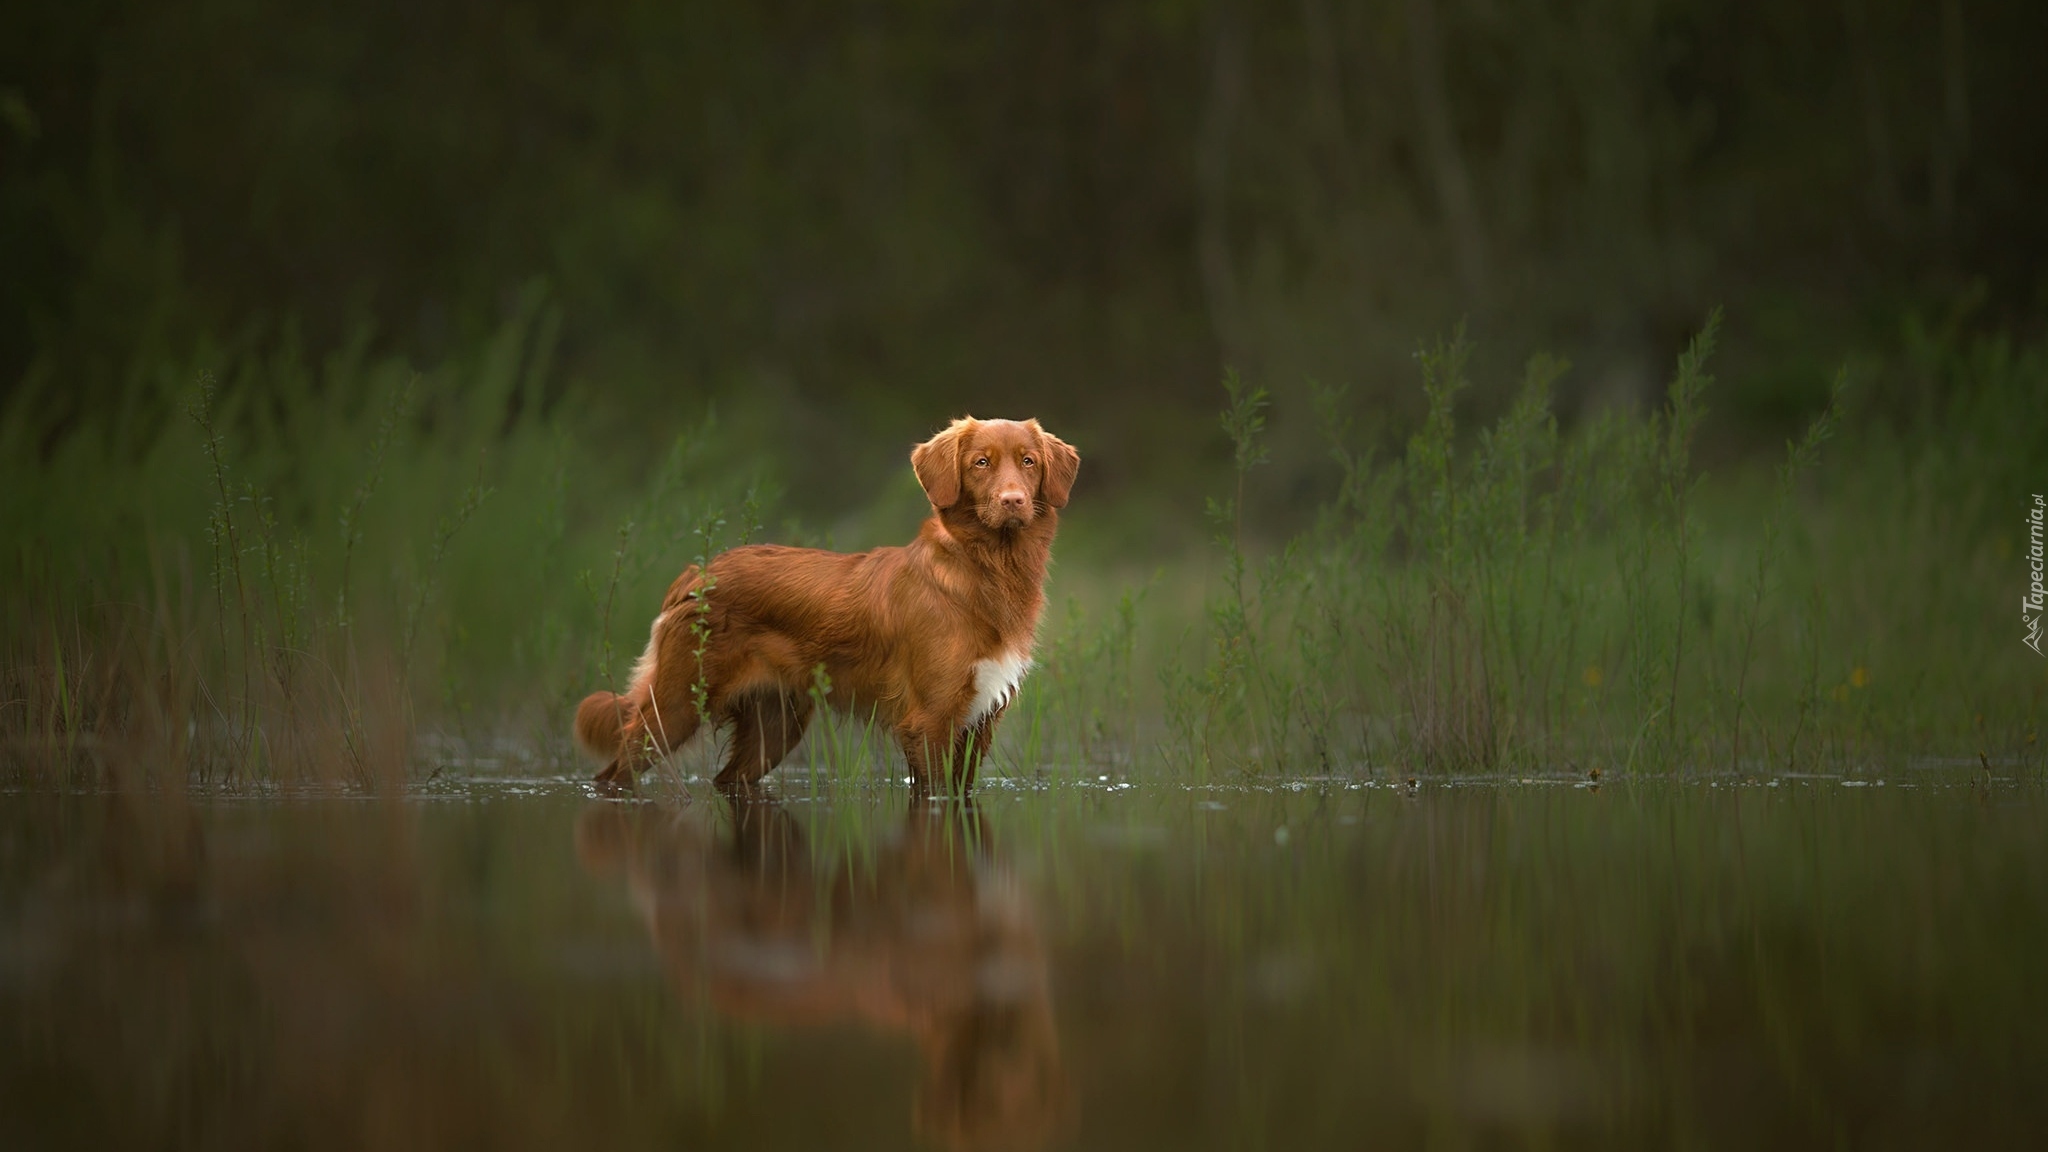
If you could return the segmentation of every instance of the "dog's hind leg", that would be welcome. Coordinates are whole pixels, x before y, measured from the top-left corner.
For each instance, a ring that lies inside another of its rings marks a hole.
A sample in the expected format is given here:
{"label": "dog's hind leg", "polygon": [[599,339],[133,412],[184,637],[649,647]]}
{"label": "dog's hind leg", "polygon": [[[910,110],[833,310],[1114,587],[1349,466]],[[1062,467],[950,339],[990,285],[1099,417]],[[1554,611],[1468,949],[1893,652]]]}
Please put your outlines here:
{"label": "dog's hind leg", "polygon": [[638,701],[622,730],[618,754],[596,777],[596,783],[609,790],[630,790],[641,773],[656,761],[674,752],[694,735],[701,723],[694,705],[688,698],[657,701],[649,697]]}
{"label": "dog's hind leg", "polygon": [[714,782],[723,789],[750,785],[779,764],[800,741],[812,716],[813,704],[809,697],[775,690],[748,693],[726,711],[734,724],[731,749],[726,763]]}
{"label": "dog's hind leg", "polygon": [[643,656],[643,669],[628,694],[617,754],[598,776],[597,783],[610,790],[629,790],[640,774],[657,760],[676,752],[698,731],[702,721],[696,698],[697,659],[687,628],[672,621],[658,624],[650,648],[651,659]]}
{"label": "dog's hind leg", "polygon": [[694,689],[699,670],[695,624],[701,619],[700,574],[695,565],[685,568],[670,587],[662,610],[651,625],[648,645],[633,668],[630,687],[624,694],[594,693],[579,705],[576,726],[578,741],[592,751],[610,750],[611,758],[595,779],[604,790],[616,792],[630,790],[640,773],[655,760],[680,748],[696,731],[700,723]]}

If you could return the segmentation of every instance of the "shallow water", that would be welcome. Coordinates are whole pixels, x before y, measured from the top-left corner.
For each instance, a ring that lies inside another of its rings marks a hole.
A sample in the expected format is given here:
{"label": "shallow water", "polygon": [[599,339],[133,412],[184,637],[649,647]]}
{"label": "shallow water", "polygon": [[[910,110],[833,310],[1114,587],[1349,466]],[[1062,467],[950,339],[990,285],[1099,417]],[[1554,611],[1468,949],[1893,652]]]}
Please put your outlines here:
{"label": "shallow water", "polygon": [[2048,1108],[2048,794],[2039,781],[1932,768],[1900,778],[1651,781],[1435,780],[1411,788],[1344,779],[1196,786],[1140,780],[989,781],[972,804],[913,802],[900,784],[775,782],[782,799],[729,803],[697,785],[635,804],[597,801],[574,779],[441,779],[402,801],[317,793],[201,798],[13,791],[0,796],[0,1139],[6,1146],[603,1147],[1208,1147],[1405,1145],[2010,1146],[2036,1140]]}

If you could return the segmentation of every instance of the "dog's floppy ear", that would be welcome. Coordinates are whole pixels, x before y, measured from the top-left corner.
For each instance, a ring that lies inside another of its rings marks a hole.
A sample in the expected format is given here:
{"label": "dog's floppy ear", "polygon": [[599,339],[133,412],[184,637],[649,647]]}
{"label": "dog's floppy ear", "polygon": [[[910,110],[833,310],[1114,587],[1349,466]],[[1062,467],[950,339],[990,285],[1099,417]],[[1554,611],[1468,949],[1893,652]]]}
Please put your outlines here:
{"label": "dog's floppy ear", "polygon": [[1042,491],[1047,504],[1054,509],[1064,508],[1068,503],[1072,486],[1078,474],[1079,454],[1075,448],[1052,434],[1046,432],[1033,421],[1033,426],[1038,432],[1041,439],[1045,467],[1042,484]]}
{"label": "dog's floppy ear", "polygon": [[971,423],[971,418],[954,421],[950,426],[914,449],[911,454],[911,462],[916,476],[934,508],[947,509],[958,503],[960,495],[959,441]]}

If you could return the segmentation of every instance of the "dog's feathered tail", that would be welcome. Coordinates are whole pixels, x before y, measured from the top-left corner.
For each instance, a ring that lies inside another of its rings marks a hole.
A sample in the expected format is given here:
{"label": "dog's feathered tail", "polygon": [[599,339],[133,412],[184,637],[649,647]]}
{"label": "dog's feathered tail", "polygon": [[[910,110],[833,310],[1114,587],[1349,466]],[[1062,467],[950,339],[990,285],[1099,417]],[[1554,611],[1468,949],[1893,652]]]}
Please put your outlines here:
{"label": "dog's feathered tail", "polygon": [[625,724],[634,708],[630,696],[621,696],[607,690],[599,690],[585,697],[577,707],[574,728],[577,745],[588,758],[599,763],[609,762],[616,758],[622,742]]}

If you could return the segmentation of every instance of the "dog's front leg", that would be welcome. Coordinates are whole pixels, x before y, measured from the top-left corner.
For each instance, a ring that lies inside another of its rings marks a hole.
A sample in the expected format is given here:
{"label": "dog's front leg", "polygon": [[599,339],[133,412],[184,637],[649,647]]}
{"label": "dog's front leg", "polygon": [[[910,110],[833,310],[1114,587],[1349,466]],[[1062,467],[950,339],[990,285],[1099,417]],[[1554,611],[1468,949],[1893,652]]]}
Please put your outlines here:
{"label": "dog's front leg", "polygon": [[963,793],[972,788],[977,778],[979,766],[991,747],[997,725],[1008,705],[1002,704],[991,710],[980,720],[959,733],[954,743],[952,761],[955,766],[954,777]]}
{"label": "dog's front leg", "polygon": [[939,789],[964,792],[975,785],[975,774],[995,732],[995,719],[1002,709],[995,709],[974,726],[963,731],[959,717],[933,717],[929,715],[910,715],[897,728],[897,740],[903,744],[903,758],[909,767],[910,786],[926,793]]}
{"label": "dog's front leg", "polygon": [[922,793],[930,790],[935,775],[933,768],[943,768],[942,762],[949,748],[950,740],[943,724],[935,726],[922,716],[908,716],[896,726],[895,733],[906,762],[913,788]]}

